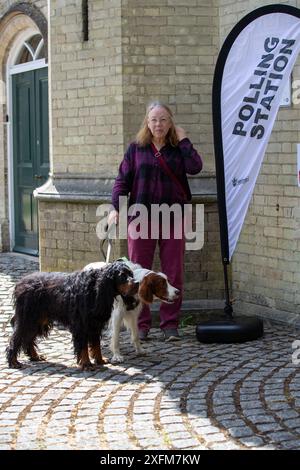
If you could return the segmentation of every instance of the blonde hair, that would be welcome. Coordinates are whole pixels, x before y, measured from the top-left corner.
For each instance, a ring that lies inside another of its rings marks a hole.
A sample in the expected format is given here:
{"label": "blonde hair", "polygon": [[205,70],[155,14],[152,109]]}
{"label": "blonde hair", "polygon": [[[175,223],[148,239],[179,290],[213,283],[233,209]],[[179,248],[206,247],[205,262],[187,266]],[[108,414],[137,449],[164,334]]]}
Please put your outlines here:
{"label": "blonde hair", "polygon": [[152,142],[152,134],[148,126],[148,117],[150,112],[156,107],[160,107],[164,108],[167,112],[169,116],[171,122],[171,126],[167,134],[166,139],[166,143],[167,143],[173,146],[177,146],[179,142],[176,131],[175,126],[173,119],[173,114],[171,110],[168,106],[163,103],[159,101],[154,101],[149,104],[146,111],[146,114],[142,123],[142,125],[136,136],[136,143],[141,146],[144,147]]}

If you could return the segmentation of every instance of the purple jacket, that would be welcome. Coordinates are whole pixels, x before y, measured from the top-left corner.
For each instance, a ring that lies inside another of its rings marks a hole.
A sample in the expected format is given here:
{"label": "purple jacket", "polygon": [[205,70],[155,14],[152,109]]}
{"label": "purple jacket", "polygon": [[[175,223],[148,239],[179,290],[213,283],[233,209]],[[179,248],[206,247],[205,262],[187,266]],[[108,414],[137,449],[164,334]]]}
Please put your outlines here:
{"label": "purple jacket", "polygon": [[[169,205],[176,203],[182,204],[185,202],[176,183],[163,170],[154,155],[150,145],[142,147],[135,143],[131,143],[126,152],[123,160],[120,165],[118,175],[115,181],[112,193],[112,203],[115,209],[119,211],[119,195],[130,195],[129,200],[129,207],[135,203],[141,203],[145,205],[149,208],[151,204],[160,204],[165,203]],[[197,152],[188,138],[183,138],[175,148],[170,145],[165,145],[160,151],[168,166],[176,176],[185,190],[188,201],[192,198],[187,178],[187,174],[196,174],[202,170],[202,161],[200,156]]]}

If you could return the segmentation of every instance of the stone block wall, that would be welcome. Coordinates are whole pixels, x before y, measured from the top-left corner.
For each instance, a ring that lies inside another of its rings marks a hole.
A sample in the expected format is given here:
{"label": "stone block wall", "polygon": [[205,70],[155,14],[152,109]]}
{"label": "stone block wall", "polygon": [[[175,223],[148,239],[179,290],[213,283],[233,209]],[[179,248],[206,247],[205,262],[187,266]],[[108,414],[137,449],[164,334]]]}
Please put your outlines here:
{"label": "stone block wall", "polygon": [[51,54],[51,72],[50,83],[52,107],[52,169],[54,174],[107,176],[115,175],[118,162],[123,154],[123,115],[122,82],[121,19],[121,0],[101,0],[89,2],[89,41],[83,41],[82,1],[72,1],[52,0],[51,5],[50,32]]}
{"label": "stone block wall", "polygon": [[223,272],[221,260],[219,232],[218,210],[216,203],[204,204],[204,225],[205,229],[204,236],[204,244],[202,250],[192,251],[186,251],[185,260],[185,287],[184,298],[188,300],[209,300],[222,299],[224,296],[224,287]]}
{"label": "stone block wall", "polygon": [[[40,248],[40,264],[41,270],[52,271],[70,271],[81,269],[88,263],[104,260],[100,248],[101,240],[97,237],[96,230],[98,219],[96,215],[98,204],[87,203],[53,202],[39,202],[39,211],[40,215],[39,224]],[[113,247],[111,255],[112,260],[124,255],[124,243],[113,243]],[[105,244],[103,248],[106,253],[107,244]]]}
{"label": "stone block wall", "polygon": [[218,15],[217,0],[154,0],[149,3],[147,0],[123,0],[122,5],[123,89],[124,97],[124,146],[133,139],[142,122],[146,106],[150,101],[159,99],[170,105],[178,125],[184,127],[195,146],[204,155],[204,173],[214,173],[211,101],[212,80],[218,45]]}

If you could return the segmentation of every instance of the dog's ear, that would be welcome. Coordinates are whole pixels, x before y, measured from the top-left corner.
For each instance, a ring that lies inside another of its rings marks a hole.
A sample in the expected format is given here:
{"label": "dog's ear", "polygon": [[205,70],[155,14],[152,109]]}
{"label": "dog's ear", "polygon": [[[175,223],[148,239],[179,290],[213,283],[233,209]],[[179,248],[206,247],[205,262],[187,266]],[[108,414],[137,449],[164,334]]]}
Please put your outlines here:
{"label": "dog's ear", "polygon": [[153,293],[152,291],[151,284],[147,278],[145,278],[140,284],[138,294],[142,302],[146,304],[151,304],[153,301]]}

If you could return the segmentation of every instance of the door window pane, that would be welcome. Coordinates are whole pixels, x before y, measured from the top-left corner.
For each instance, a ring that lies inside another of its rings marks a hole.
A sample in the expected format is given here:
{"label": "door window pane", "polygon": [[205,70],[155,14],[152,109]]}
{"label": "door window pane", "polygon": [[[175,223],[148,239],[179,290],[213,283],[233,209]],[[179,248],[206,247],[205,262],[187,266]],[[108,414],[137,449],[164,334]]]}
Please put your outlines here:
{"label": "door window pane", "polygon": [[33,60],[37,60],[45,58],[45,54],[44,41],[40,34],[33,35],[29,40],[24,41],[24,42],[15,65],[22,64],[33,61]]}

